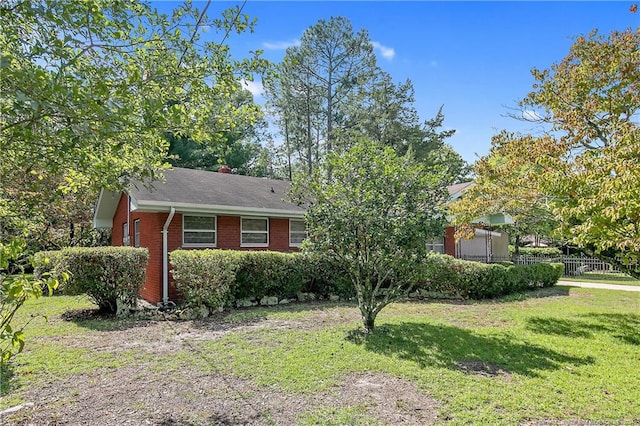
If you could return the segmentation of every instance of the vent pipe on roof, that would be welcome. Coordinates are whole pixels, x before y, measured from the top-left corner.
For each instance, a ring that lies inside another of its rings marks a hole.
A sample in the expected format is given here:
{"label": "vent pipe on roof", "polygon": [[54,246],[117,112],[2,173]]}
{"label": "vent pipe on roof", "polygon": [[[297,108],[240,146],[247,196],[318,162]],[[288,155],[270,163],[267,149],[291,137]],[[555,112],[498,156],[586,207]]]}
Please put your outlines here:
{"label": "vent pipe on roof", "polygon": [[169,307],[170,302],[168,296],[168,229],[175,214],[175,208],[171,206],[169,214],[163,226],[162,233],[163,252],[162,253],[163,258],[162,262],[162,301],[161,303],[163,307]]}

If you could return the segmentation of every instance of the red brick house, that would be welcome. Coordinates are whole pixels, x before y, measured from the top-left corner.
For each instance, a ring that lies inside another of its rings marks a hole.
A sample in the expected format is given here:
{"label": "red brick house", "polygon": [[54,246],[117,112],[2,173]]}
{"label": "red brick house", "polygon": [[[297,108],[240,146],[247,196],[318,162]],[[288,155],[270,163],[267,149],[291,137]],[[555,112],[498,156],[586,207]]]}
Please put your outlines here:
{"label": "red brick house", "polygon": [[[127,192],[100,191],[93,222],[94,228],[112,228],[112,246],[129,245],[149,249],[149,260],[145,284],[141,291],[141,296],[152,303],[165,303],[177,297],[176,291],[170,281],[168,255],[172,251],[179,248],[209,248],[247,250],[297,251],[305,236],[304,209],[287,201],[287,192],[290,188],[290,182],[263,178],[180,168],[174,168],[163,173],[166,180],[149,185],[133,184]],[[433,250],[456,256],[461,254],[461,242],[454,241],[454,228],[447,228],[444,238],[428,243]],[[449,187],[451,198],[456,200],[470,184],[460,184]]]}
{"label": "red brick house", "polygon": [[168,253],[179,248],[212,248],[242,250],[270,250],[287,252],[297,250],[305,236],[302,208],[284,200],[291,183],[284,181],[180,168],[175,168],[164,173],[165,181],[152,183],[152,188],[134,184],[129,191],[123,193],[101,190],[97,204],[93,224],[95,228],[112,228],[112,246],[130,245],[149,248],[149,262],[145,284],[141,291],[141,296],[148,301],[166,303],[177,296],[168,276]]}

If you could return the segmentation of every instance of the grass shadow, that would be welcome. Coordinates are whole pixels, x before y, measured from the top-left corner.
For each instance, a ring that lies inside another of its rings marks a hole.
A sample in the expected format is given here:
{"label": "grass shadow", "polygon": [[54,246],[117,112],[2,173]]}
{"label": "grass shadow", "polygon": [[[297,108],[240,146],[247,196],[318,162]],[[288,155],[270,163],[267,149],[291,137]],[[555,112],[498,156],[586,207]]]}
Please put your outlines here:
{"label": "grass shadow", "polygon": [[369,351],[388,356],[393,356],[413,362],[422,368],[433,366],[447,368],[459,371],[467,371],[461,365],[477,364],[489,366],[493,369],[537,378],[540,371],[560,369],[568,365],[583,365],[595,363],[592,357],[579,357],[567,355],[542,346],[535,345],[525,341],[517,341],[511,336],[487,336],[475,334],[469,330],[444,324],[431,324],[408,322],[397,324],[382,324],[370,335],[364,335],[355,331],[348,335],[347,339],[354,343],[363,345]]}
{"label": "grass shadow", "polygon": [[72,322],[80,327],[87,328],[94,331],[119,331],[149,326],[156,321],[149,319],[144,319],[126,318],[118,317],[114,314],[101,312],[96,308],[88,308],[84,309],[79,309],[69,310],[63,313],[60,317],[65,321]]}
{"label": "grass shadow", "polygon": [[15,375],[14,367],[10,362],[6,362],[0,365],[0,397],[7,395],[11,393],[19,387],[17,381],[14,379]]}
{"label": "grass shadow", "polygon": [[534,332],[541,334],[564,336],[574,338],[595,338],[596,333],[606,333],[619,340],[632,345],[640,345],[640,315],[634,314],[602,313],[590,313],[581,315],[579,319],[568,319],[541,317],[528,318],[526,328]]}

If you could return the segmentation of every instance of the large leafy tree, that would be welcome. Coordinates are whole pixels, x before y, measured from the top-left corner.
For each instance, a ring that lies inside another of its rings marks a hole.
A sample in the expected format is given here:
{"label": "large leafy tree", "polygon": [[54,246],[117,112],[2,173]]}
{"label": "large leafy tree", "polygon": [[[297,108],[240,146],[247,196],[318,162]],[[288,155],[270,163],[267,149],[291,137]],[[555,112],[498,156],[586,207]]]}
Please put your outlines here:
{"label": "large leafy tree", "polygon": [[554,211],[561,220],[562,230],[571,241],[601,257],[622,267],[635,276],[640,276],[640,231],[638,227],[640,216],[640,168],[638,160],[640,154],[638,116],[640,108],[640,28],[614,31],[606,37],[594,31],[585,37],[581,36],[576,39],[567,56],[548,70],[532,70],[536,83],[533,89],[521,103],[524,108],[535,108],[535,113],[544,121],[549,123],[558,136],[542,146],[547,155],[536,155],[541,151],[531,151],[535,165],[542,170],[540,182],[541,189],[552,197]]}
{"label": "large leafy tree", "polygon": [[[43,214],[66,194],[83,193],[103,186],[116,189],[132,178],[156,178],[163,167],[168,145],[164,134],[187,135],[197,141],[219,138],[239,122],[252,121],[259,117],[259,109],[252,104],[238,106],[228,101],[240,89],[239,78],[251,79],[253,73],[263,71],[267,64],[256,55],[242,60],[233,59],[225,42],[230,31],[243,32],[254,24],[238,7],[224,11],[218,19],[211,19],[188,3],[176,9],[171,16],[160,15],[148,5],[137,1],[8,0],[0,4],[0,188],[0,305],[17,307],[30,295],[38,296],[30,280],[8,276],[4,267],[24,254],[24,233],[19,229],[20,220]],[[219,41],[200,44],[200,36],[204,25],[220,30]],[[12,347],[20,348],[21,340],[6,328],[3,315],[0,339],[11,341]]]}
{"label": "large leafy tree", "polygon": [[595,32],[577,38],[566,57],[546,70],[533,69],[532,73],[536,81],[531,92],[520,102],[527,116],[550,126],[550,134],[538,137],[532,136],[518,137],[503,144],[487,159],[487,164],[504,162],[500,168],[507,179],[533,192],[519,194],[523,209],[532,197],[547,200],[564,236],[584,250],[621,267],[635,277],[640,277],[640,168],[638,160],[640,156],[638,114],[640,107],[640,28],[613,32],[606,37]]}
{"label": "large leafy tree", "polygon": [[294,194],[299,201],[307,204],[306,220],[308,236],[303,249],[325,253],[337,261],[354,284],[365,332],[373,331],[377,314],[389,303],[408,294],[420,273],[416,267],[427,251],[425,242],[441,234],[445,218],[442,208],[447,198],[445,174],[441,168],[427,168],[409,156],[398,157],[393,149],[372,141],[362,140],[344,152],[330,154],[324,167],[334,170],[331,177],[322,169],[317,170],[309,177],[302,177],[294,183]]}
{"label": "large leafy tree", "polygon": [[520,237],[526,235],[550,234],[556,226],[551,209],[549,198],[540,188],[537,182],[540,169],[528,161],[529,156],[523,156],[521,146],[532,146],[536,144],[548,144],[552,142],[550,137],[540,138],[503,131],[493,137],[490,152],[475,163],[473,169],[476,184],[469,188],[461,198],[448,206],[454,224],[458,225],[458,237],[471,237],[474,231],[474,226],[470,226],[488,213],[507,213],[515,223],[508,225],[510,233],[515,237],[516,255]]}

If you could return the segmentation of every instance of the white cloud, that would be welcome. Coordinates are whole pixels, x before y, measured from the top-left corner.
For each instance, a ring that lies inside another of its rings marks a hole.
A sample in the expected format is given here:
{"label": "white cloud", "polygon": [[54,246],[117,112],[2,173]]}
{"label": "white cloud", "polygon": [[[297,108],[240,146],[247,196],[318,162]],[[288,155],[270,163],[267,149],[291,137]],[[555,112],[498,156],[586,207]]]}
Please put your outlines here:
{"label": "white cloud", "polygon": [[532,110],[523,110],[522,113],[522,117],[524,120],[531,121],[537,121],[542,120],[543,117],[539,115],[536,111]]}
{"label": "white cloud", "polygon": [[386,59],[391,60],[395,57],[395,51],[393,48],[385,46],[378,42],[372,40],[371,44],[375,50],[379,51],[382,56]]}
{"label": "white cloud", "polygon": [[272,50],[286,50],[287,48],[300,45],[300,40],[296,39],[295,40],[287,41],[267,42],[263,42],[262,45],[265,49]]}
{"label": "white cloud", "polygon": [[262,96],[264,91],[264,89],[262,83],[258,81],[253,81],[243,80],[242,82],[245,89],[246,89],[250,92],[251,92],[254,97]]}

